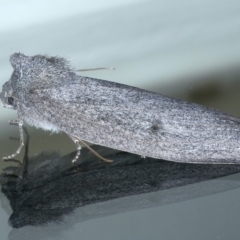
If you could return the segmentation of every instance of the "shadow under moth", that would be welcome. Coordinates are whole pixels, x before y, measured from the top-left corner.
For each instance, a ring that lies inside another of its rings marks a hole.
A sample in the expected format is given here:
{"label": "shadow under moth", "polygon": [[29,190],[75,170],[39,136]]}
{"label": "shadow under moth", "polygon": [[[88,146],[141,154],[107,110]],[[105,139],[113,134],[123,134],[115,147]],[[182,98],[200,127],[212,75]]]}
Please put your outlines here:
{"label": "shadow under moth", "polygon": [[22,125],[24,121],[33,126],[55,132],[64,131],[73,139],[77,146],[78,151],[72,162],[76,161],[80,153],[80,141],[85,141],[95,144],[143,156],[178,162],[197,163],[238,163],[240,159],[240,119],[229,115],[220,111],[147,91],[138,88],[103,80],[78,75],[75,70],[71,68],[65,59],[57,57],[50,57],[42,55],[26,56],[20,53],[14,53],[10,58],[13,71],[11,78],[3,86],[0,97],[5,107],[17,110],[21,141],[20,146],[16,153],[7,158],[12,158],[19,152],[24,143]]}
{"label": "shadow under moth", "polygon": [[[177,163],[148,158],[143,159],[138,155],[121,152],[99,146],[92,147],[104,157],[111,158],[114,162],[111,164],[106,164],[85,148],[77,161],[78,166],[74,166],[70,161],[76,152],[63,156],[56,152],[42,153],[36,156],[28,158],[28,135],[27,136],[23,163],[18,166],[12,166],[5,168],[0,176],[1,190],[10,202],[10,205],[13,211],[9,219],[9,224],[14,228],[18,228],[29,225],[35,226],[44,225],[51,222],[65,222],[64,217],[67,216],[77,208],[96,203],[129,196],[161,190],[169,189],[220,177],[235,173],[240,172],[240,165],[218,165]],[[127,207],[122,209],[113,205],[114,211],[109,210],[112,203],[108,202],[108,206],[105,210],[101,207],[97,210],[84,212],[80,210],[80,214],[74,222],[84,221],[104,215],[106,210],[106,215],[120,212],[127,211]],[[178,191],[177,196],[170,194],[169,199],[162,201],[166,204],[176,200],[181,201],[180,193]],[[143,202],[143,206],[136,200],[131,204],[146,208],[147,194]],[[203,189],[191,189],[192,197],[196,197],[198,192],[203,192]],[[71,221],[68,216],[66,222]],[[217,190],[216,185],[213,190]]]}

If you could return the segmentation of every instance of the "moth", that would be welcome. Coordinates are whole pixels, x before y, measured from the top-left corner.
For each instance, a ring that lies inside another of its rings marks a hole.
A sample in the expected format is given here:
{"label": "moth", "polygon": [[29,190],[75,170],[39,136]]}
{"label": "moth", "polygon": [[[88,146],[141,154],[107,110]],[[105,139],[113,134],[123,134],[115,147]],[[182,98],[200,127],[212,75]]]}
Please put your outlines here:
{"label": "moth", "polygon": [[41,55],[29,56],[19,53],[15,53],[9,58],[13,69],[12,77],[3,86],[0,97],[5,107],[17,110],[18,116],[18,122],[20,130],[21,144],[17,152],[9,157],[13,157],[20,152],[24,142],[22,128],[23,121],[35,127],[55,132],[65,131],[76,143],[78,152],[73,162],[79,157],[81,145],[80,140],[95,144],[148,157],[156,158],[178,162],[197,163],[238,163],[240,159],[240,119],[217,110],[143,90],[138,88],[103,80],[78,75],[76,71],[70,67],[68,62],[63,58]]}

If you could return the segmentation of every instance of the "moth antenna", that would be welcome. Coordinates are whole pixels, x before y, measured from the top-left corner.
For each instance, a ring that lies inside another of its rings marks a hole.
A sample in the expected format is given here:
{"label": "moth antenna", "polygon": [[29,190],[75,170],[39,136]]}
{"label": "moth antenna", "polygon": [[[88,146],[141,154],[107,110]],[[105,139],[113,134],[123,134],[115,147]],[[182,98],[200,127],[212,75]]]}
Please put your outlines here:
{"label": "moth antenna", "polygon": [[114,162],[112,161],[114,160],[110,160],[105,158],[100,155],[87,144],[85,142],[74,136],[70,136],[73,140],[75,143],[77,147],[77,153],[75,157],[72,161],[73,165],[74,163],[75,165],[77,160],[80,155],[81,145],[78,143],[80,143],[90,150],[93,154],[105,162],[110,163]]}
{"label": "moth antenna", "polygon": [[20,134],[20,144],[16,152],[15,153],[5,157],[3,157],[4,160],[8,159],[12,159],[13,158],[20,153],[22,148],[24,145],[24,141],[23,126],[22,128],[23,124],[23,121],[21,120],[13,120],[8,122],[12,125],[18,125]]}
{"label": "moth antenna", "polygon": [[110,163],[114,162],[112,161],[114,160],[107,159],[98,154],[98,153],[87,144],[83,141],[79,139],[78,138],[79,142],[80,142],[87,148],[95,155],[99,158],[105,162]]}
{"label": "moth antenna", "polygon": [[81,69],[75,70],[78,71],[89,71],[102,70],[115,70],[115,68],[111,68],[102,67],[98,68],[93,68]]}

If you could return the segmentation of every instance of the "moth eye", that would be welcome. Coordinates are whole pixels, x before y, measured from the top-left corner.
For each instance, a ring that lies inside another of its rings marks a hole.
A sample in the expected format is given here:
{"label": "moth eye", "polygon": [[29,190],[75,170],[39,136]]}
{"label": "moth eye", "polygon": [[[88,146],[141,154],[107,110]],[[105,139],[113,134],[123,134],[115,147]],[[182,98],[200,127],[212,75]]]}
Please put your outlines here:
{"label": "moth eye", "polygon": [[8,99],[8,104],[11,105],[13,105],[14,101],[14,98],[12,97],[8,97],[7,101]]}

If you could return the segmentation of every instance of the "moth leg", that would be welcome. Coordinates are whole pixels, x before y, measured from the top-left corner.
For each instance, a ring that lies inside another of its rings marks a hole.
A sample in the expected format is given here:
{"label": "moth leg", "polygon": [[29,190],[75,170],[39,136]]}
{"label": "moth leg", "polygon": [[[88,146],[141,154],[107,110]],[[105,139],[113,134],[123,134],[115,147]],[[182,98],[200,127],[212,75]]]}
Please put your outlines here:
{"label": "moth leg", "polygon": [[[71,161],[75,164],[77,160],[80,155],[81,146],[80,143],[90,150],[92,153],[102,160],[107,163],[112,163],[113,161],[114,160],[110,160],[105,158],[101,156],[94,150],[83,141],[81,140],[76,137],[69,135],[75,143],[77,147],[77,150],[78,150],[76,155],[74,159]],[[78,148],[79,146],[80,148],[79,150]]]}
{"label": "moth leg", "polygon": [[72,163],[76,165],[76,163],[81,153],[81,148],[80,141],[76,138],[72,136],[70,136],[71,138],[74,142],[77,148],[77,152],[73,160],[72,159]]}
{"label": "moth leg", "polygon": [[22,170],[19,175],[19,177],[24,178],[25,175],[27,175],[28,165],[29,159],[28,155],[29,157],[29,141],[30,137],[28,132],[26,128],[27,127],[23,127],[24,132],[26,137],[25,152],[24,154],[22,166]]}
{"label": "moth leg", "polygon": [[[30,137],[26,128],[27,127],[23,127],[23,130],[26,137],[25,143],[25,147],[23,160],[22,164],[19,160],[13,159],[5,159],[4,162],[14,162],[19,164],[19,167],[16,169],[19,169],[18,173],[14,175],[20,178],[24,178],[24,177],[27,173],[28,168],[28,164],[29,158],[28,159],[29,151],[29,139]],[[12,171],[8,173],[9,172],[6,172],[7,167],[4,171],[5,172],[10,175],[13,175],[13,173]],[[19,142],[19,138],[15,138],[11,137],[11,140],[18,140]]]}
{"label": "moth leg", "polygon": [[3,157],[4,160],[8,159],[12,159],[13,158],[20,153],[22,148],[24,145],[24,141],[23,126],[23,121],[21,120],[12,120],[8,122],[13,125],[18,125],[20,134],[20,143],[19,147],[15,153],[6,157]]}
{"label": "moth leg", "polygon": [[[4,162],[13,162],[19,164],[19,166],[22,166],[22,164],[20,160],[14,159],[10,158],[12,159],[4,159]],[[10,140],[19,141],[20,139],[21,138],[14,137],[10,137]]]}

